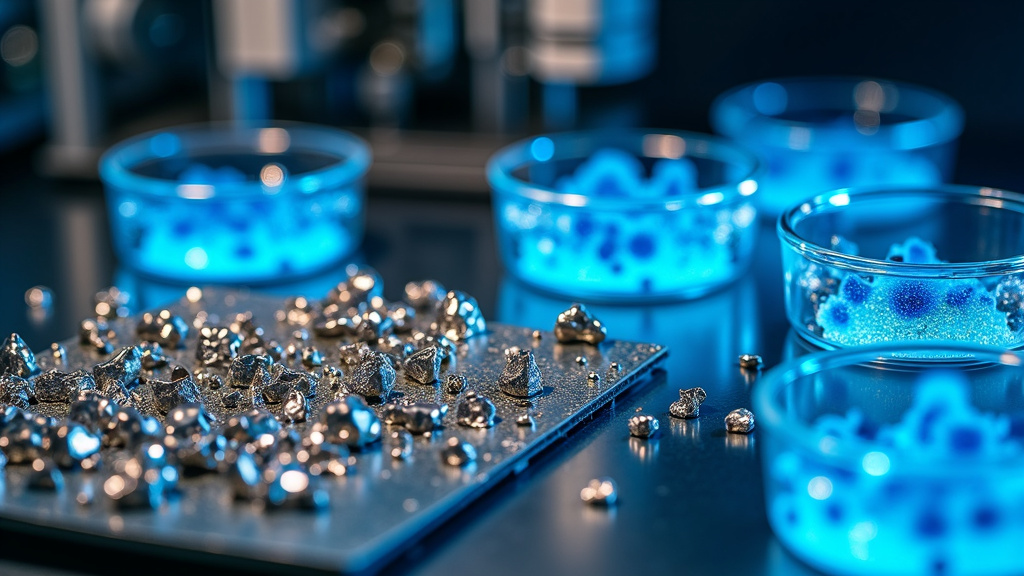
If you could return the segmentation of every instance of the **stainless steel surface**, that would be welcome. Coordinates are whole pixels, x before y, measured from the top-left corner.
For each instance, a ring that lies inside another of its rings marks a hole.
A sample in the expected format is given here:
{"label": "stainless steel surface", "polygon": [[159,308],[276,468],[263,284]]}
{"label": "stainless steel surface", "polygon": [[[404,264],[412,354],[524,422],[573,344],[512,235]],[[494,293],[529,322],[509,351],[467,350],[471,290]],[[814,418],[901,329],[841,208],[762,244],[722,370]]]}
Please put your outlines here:
{"label": "stainless steel surface", "polygon": [[[444,429],[415,439],[411,458],[395,460],[378,446],[356,454],[355,473],[339,480],[325,478],[332,504],[328,513],[293,511],[262,512],[234,501],[227,480],[211,475],[182,481],[180,499],[157,511],[123,511],[110,507],[101,494],[100,475],[84,472],[67,475],[68,490],[55,494],[27,489],[28,468],[9,466],[0,494],[0,520],[132,543],[140,548],[175,548],[199,557],[210,554],[324,570],[356,571],[375,567],[506,476],[524,470],[532,457],[567,434],[576,424],[638,382],[649,379],[650,371],[664,360],[667,351],[659,345],[610,340],[598,347],[584,344],[559,344],[550,332],[538,341],[529,329],[491,323],[488,333],[470,338],[461,344],[448,370],[467,374],[468,388],[490,399],[497,407],[498,423],[491,429],[474,429],[457,426],[453,409],[444,420]],[[183,300],[170,309],[188,320],[205,310],[212,324],[229,322],[237,311],[250,311],[271,337],[287,343],[296,326],[272,321],[281,299],[208,289],[198,304]],[[505,363],[504,350],[513,346],[532,351],[543,376],[543,392],[528,401],[503,395],[496,386]],[[401,377],[395,389],[405,401],[453,403],[458,399],[444,392],[439,384],[423,385]],[[472,445],[479,456],[475,462],[457,468],[443,463],[441,452],[451,437]],[[65,342],[69,361],[66,370],[92,366],[103,359],[73,339]],[[192,334],[183,350],[165,350],[175,364],[194,367],[196,336]],[[120,346],[134,341],[135,320],[125,319],[111,321]],[[329,365],[340,365],[338,339],[314,339]],[[218,396],[226,391],[204,389],[204,404],[221,419],[234,411],[224,408]],[[322,384],[312,404],[315,411],[330,401],[334,393]],[[66,411],[64,404],[38,404],[36,410],[53,416]],[[81,491],[96,493],[95,504],[83,508],[74,498]],[[531,413],[535,426],[517,426],[516,416]],[[588,369],[604,376],[597,385],[586,379]],[[588,367],[577,365],[576,356],[588,357]],[[614,361],[621,365],[620,371],[609,368]]]}

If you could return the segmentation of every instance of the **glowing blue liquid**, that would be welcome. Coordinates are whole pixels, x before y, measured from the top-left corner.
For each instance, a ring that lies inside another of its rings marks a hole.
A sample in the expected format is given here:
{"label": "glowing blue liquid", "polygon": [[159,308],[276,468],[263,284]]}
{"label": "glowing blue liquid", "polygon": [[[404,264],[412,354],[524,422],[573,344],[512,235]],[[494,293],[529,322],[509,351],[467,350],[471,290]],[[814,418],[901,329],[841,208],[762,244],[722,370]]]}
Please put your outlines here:
{"label": "glowing blue liquid", "polygon": [[943,182],[942,172],[934,159],[921,152],[892,150],[876,146],[865,147],[857,141],[858,134],[852,133],[847,142],[837,137],[837,142],[815,141],[811,147],[805,150],[762,146],[752,142],[743,142],[766,161],[767,171],[762,180],[757,200],[758,206],[765,214],[776,215],[815,195],[840,188],[870,186],[914,187],[935,185]]}
{"label": "glowing blue liquid", "polygon": [[[215,197],[202,199],[167,198],[135,193],[130,190],[107,190],[116,200],[111,202],[114,222],[115,245],[126,265],[143,272],[169,279],[218,282],[276,280],[311,274],[339,260],[354,251],[361,236],[362,193],[358,188],[295,190],[261,193],[256,182],[261,168],[273,161],[287,172],[290,167],[299,172],[311,163],[279,155],[273,158],[255,158],[255,164],[221,158],[216,161],[168,167],[155,164],[140,167],[136,171],[158,177],[168,169],[181,183],[211,185],[244,183],[256,189],[244,198]],[[314,163],[322,166],[323,160],[314,159]]]}
{"label": "glowing blue liquid", "polygon": [[[999,346],[1011,346],[1016,340],[1016,334],[1008,327],[1007,314],[997,309],[995,300],[980,281],[972,279],[958,280],[936,280],[886,277],[864,278],[857,275],[846,275],[841,281],[838,292],[830,296],[819,307],[816,318],[824,339],[846,346],[905,340],[952,340]],[[912,238],[891,248],[888,257],[912,263],[941,264],[932,245],[917,238]]]}
{"label": "glowing blue liquid", "polygon": [[826,571],[844,574],[1024,574],[1024,477],[1012,472],[1003,473],[994,463],[1024,457],[1024,442],[1007,417],[981,413],[971,405],[964,385],[953,375],[926,375],[910,408],[898,423],[878,425],[854,410],[844,415],[826,415],[815,421],[822,448],[839,448],[852,439],[871,440],[879,449],[865,454],[852,468],[824,464],[817,453],[811,457],[794,450],[777,453],[770,469],[769,519],[776,535],[802,559]]}
{"label": "glowing blue liquid", "polygon": [[[635,211],[601,211],[584,207],[562,206],[507,200],[497,208],[505,259],[514,274],[527,282],[550,291],[582,297],[650,297],[698,294],[732,279],[746,266],[745,256],[750,250],[748,230],[756,216],[750,204],[690,207],[674,210],[639,208]],[[617,150],[600,150],[571,175],[560,179],[555,186],[562,192],[602,198],[670,199],[696,193],[696,170],[688,160],[660,160],[647,179],[642,165],[633,155]]]}

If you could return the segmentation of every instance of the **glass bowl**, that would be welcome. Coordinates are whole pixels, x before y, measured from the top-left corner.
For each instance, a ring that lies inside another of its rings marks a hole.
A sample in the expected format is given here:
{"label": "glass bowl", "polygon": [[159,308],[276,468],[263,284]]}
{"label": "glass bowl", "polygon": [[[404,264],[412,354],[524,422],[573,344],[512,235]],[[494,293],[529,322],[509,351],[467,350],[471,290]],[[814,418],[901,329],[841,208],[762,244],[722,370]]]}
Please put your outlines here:
{"label": "glass bowl", "polygon": [[949,340],[1011,348],[1019,348],[1024,342],[1024,195],[990,188],[948,185],[916,189],[882,188],[840,190],[821,195],[795,206],[780,217],[777,229],[781,244],[787,318],[798,333],[819,347],[831,348],[910,340]]}
{"label": "glass bowl", "polygon": [[[770,370],[755,386],[753,400],[761,449],[767,517],[776,536],[793,555],[827,573],[857,575],[964,574],[1007,575],[1024,573],[1024,383],[1021,354],[967,344],[922,342],[885,346],[877,345],[801,357]],[[903,358],[920,356],[960,358],[932,364],[905,364]]]}
{"label": "glass bowl", "polygon": [[168,280],[198,282],[257,282],[278,281],[312,274],[345,258],[358,247],[363,235],[364,176],[372,160],[367,143],[348,132],[316,125],[287,124],[265,127],[213,124],[177,127],[143,134],[114,145],[100,160],[100,174],[105,187],[114,247],[121,263],[141,273]]}
{"label": "glass bowl", "polygon": [[733,139],[759,155],[767,166],[757,202],[761,214],[774,217],[794,204],[814,195],[838,188],[868,186],[928,186],[947,181],[952,173],[957,141],[963,127],[963,112],[956,102],[944,94],[913,85],[861,78],[792,78],[757,82],[735,88],[719,96],[711,107],[711,123],[716,132]]}
{"label": "glass bowl", "polygon": [[493,206],[500,253],[508,272],[525,283],[554,294],[594,301],[641,302],[698,297],[735,279],[749,264],[755,233],[756,213],[750,199],[757,189],[758,162],[752,154],[718,138],[692,133],[663,131],[626,131],[565,133],[535,137],[509,145],[496,153],[488,162],[487,175],[493,194]]}

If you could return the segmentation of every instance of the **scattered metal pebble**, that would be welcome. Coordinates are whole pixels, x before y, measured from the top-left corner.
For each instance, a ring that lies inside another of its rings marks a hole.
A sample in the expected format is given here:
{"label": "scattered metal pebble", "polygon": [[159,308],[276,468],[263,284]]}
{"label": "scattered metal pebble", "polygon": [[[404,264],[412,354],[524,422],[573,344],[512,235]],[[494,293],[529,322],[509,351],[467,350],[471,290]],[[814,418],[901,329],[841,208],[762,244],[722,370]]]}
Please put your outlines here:
{"label": "scattered metal pebble", "polygon": [[62,473],[52,461],[48,459],[37,459],[32,462],[32,472],[28,475],[27,487],[33,490],[53,491],[58,492],[63,491],[64,487],[64,478]]}
{"label": "scattered metal pebble", "polygon": [[655,416],[640,413],[639,408],[637,413],[628,420],[628,428],[631,435],[640,438],[649,438],[655,434],[659,429],[660,425],[659,421]]}
{"label": "scattered metal pebble", "polygon": [[126,317],[130,314],[130,310],[128,306],[131,300],[131,295],[127,292],[120,289],[116,286],[111,286],[103,290],[97,292],[94,297],[94,311],[98,317],[107,318],[113,318]]}
{"label": "scattered metal pebble", "polygon": [[396,459],[407,459],[412,452],[413,444],[413,438],[409,431],[401,429],[391,431],[388,443],[388,449],[391,456]]}
{"label": "scattered metal pebble", "polygon": [[580,497],[584,503],[594,506],[613,506],[617,501],[617,486],[614,480],[609,477],[601,477],[590,480],[586,487],[581,490]]}
{"label": "scattered metal pebble", "polygon": [[149,312],[143,313],[136,327],[136,335],[143,341],[156,343],[169,348],[183,348],[189,331],[189,325],[179,316],[173,315],[170,311],[165,309],[155,314]]}
{"label": "scattered metal pebble", "polygon": [[532,397],[542,392],[543,382],[540,370],[536,363],[533,352],[529,350],[517,350],[506,352],[506,364],[498,380],[498,387],[505,394],[515,397]]}
{"label": "scattered metal pebble", "polygon": [[464,340],[473,336],[486,332],[486,323],[475,298],[459,290],[450,290],[441,303],[437,321],[437,331],[449,339],[455,341]]}
{"label": "scattered metal pebble", "polygon": [[755,418],[753,413],[749,410],[745,408],[738,408],[727,414],[724,418],[726,429],[729,433],[733,433],[746,434],[751,432],[755,426]]}
{"label": "scattered metal pebble", "polygon": [[588,372],[587,379],[588,383],[592,384],[596,384],[600,382],[601,378],[599,374],[594,371]]}
{"label": "scattered metal pebble", "polygon": [[554,333],[557,340],[562,343],[583,342],[594,345],[604,341],[607,335],[607,331],[604,325],[596,318],[590,315],[584,304],[574,303],[571,307],[559,314],[554,329]]}
{"label": "scattered metal pebble", "polygon": [[5,372],[25,378],[39,374],[41,370],[32,351],[17,333],[11,333],[0,346],[0,374]]}
{"label": "scattered metal pebble", "polygon": [[29,288],[24,295],[24,300],[27,306],[31,309],[48,311],[52,308],[54,300],[53,292],[50,288],[40,285]]}
{"label": "scattered metal pebble", "polygon": [[576,356],[575,361],[578,365],[585,366],[589,363],[586,357],[582,356]]}
{"label": "scattered metal pebble", "polygon": [[536,424],[533,418],[530,414],[520,414],[516,419],[517,426],[528,427],[532,427]]}
{"label": "scattered metal pebble", "polygon": [[414,434],[423,434],[441,427],[443,419],[447,413],[449,407],[445,404],[423,403],[397,404],[391,403],[384,406],[383,419],[385,424],[405,427],[408,431]]}
{"label": "scattered metal pebble", "polygon": [[442,361],[442,356],[439,350],[436,346],[428,346],[417,351],[410,355],[404,362],[403,367],[407,376],[413,380],[421,384],[429,384],[438,380]]}
{"label": "scattered metal pebble", "polygon": [[534,329],[536,330],[533,330],[531,335],[534,340],[541,340],[543,336],[543,334],[540,330]]}
{"label": "scattered metal pebble", "polygon": [[612,362],[609,367],[612,370],[617,372],[621,370],[621,364],[618,362]]}
{"label": "scattered metal pebble", "polygon": [[760,355],[752,354],[741,354],[739,357],[739,364],[741,368],[749,370],[760,370],[763,366],[763,360]]}
{"label": "scattered metal pebble", "polygon": [[361,397],[354,395],[347,395],[325,406],[318,420],[313,429],[322,435],[329,442],[346,445],[351,448],[357,449],[362,448],[380,439],[382,425],[376,414],[369,408]]}
{"label": "scattered metal pebble", "polygon": [[470,391],[465,394],[463,399],[458,405],[456,411],[456,419],[458,424],[464,426],[478,428],[488,428],[493,426],[496,413],[496,409],[493,403],[488,399],[478,395],[475,391]]}
{"label": "scattered metal pebble", "polygon": [[671,404],[669,408],[670,415],[674,417],[686,419],[695,418],[699,417],[699,408],[706,398],[706,393],[703,388],[696,387],[688,389],[680,389],[679,394],[680,398]]}
{"label": "scattered metal pebble", "polygon": [[477,456],[475,448],[468,443],[462,441],[455,437],[450,437],[441,453],[442,462],[450,466],[464,466],[474,461]]}
{"label": "scattered metal pebble", "polygon": [[369,350],[361,355],[351,380],[350,387],[350,392],[372,399],[385,399],[390,395],[395,383],[396,377],[395,371],[386,355],[376,351]]}
{"label": "scattered metal pebble", "polygon": [[439,308],[447,293],[447,291],[442,284],[434,280],[426,280],[418,282],[410,282],[406,284],[404,289],[405,301],[418,310],[430,310]]}
{"label": "scattered metal pebble", "polygon": [[461,374],[451,373],[446,376],[444,380],[444,389],[447,394],[456,395],[460,393],[465,389],[467,382],[465,375]]}
{"label": "scattered metal pebble", "polygon": [[370,267],[361,267],[354,265],[349,265],[346,269],[346,279],[331,289],[327,299],[343,307],[356,307],[361,303],[365,303],[374,298],[383,298],[383,282],[378,272]]}

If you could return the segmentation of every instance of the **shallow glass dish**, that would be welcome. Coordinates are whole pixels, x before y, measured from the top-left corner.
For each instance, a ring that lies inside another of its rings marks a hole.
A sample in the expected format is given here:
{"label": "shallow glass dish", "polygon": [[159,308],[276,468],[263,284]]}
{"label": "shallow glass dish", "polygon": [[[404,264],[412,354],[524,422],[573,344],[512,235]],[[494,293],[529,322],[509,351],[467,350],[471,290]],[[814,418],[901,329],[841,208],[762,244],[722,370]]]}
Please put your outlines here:
{"label": "shallow glass dish", "polygon": [[100,175],[105,187],[115,251],[124,265],[142,273],[165,279],[196,282],[267,282],[299,277],[317,272],[346,257],[358,247],[363,235],[364,176],[372,159],[366,142],[347,132],[323,126],[296,124],[260,127],[211,124],[176,127],[135,136],[114,146],[100,160]]}
{"label": "shallow glass dish", "polygon": [[910,340],[949,340],[1011,348],[1019,348],[1024,342],[1024,195],[990,188],[948,185],[921,189],[876,188],[840,190],[820,195],[794,207],[781,216],[777,228],[781,243],[787,317],[799,334],[819,347],[830,348]]}
{"label": "shallow glass dish", "polygon": [[[790,552],[813,567],[834,574],[862,575],[961,574],[1007,575],[1024,573],[1024,382],[1021,376],[1024,355],[995,348],[953,343],[907,343],[812,354],[783,364],[769,371],[755,386],[753,400],[761,449],[767,516],[775,535]],[[932,364],[905,364],[904,357],[960,358]]]}
{"label": "shallow glass dish", "polygon": [[963,126],[963,112],[954,100],[936,91],[907,84],[861,78],[796,78],[762,81],[737,87],[719,96],[711,107],[711,123],[716,132],[735,140],[760,156],[767,165],[757,203],[761,214],[774,217],[792,205],[814,195],[838,188],[882,185],[895,186],[928,186],[947,181],[952,173],[957,141]]}
{"label": "shallow glass dish", "polygon": [[719,138],[693,133],[661,131],[563,133],[536,137],[514,143],[496,153],[488,162],[487,175],[492,191],[499,250],[506,268],[517,279],[550,293],[587,300],[629,302],[682,299],[700,296],[738,277],[748,266],[754,241],[756,213],[750,198],[757,192],[758,160],[751,154]]}

